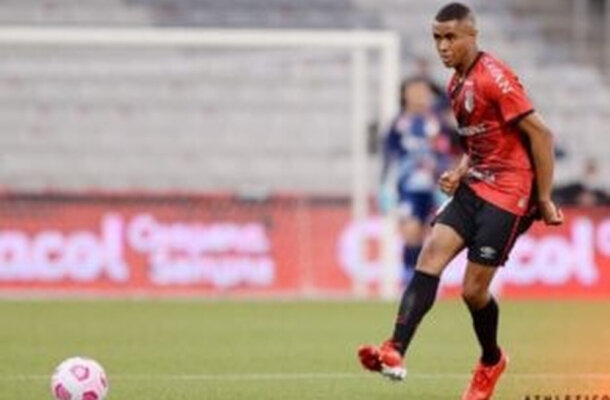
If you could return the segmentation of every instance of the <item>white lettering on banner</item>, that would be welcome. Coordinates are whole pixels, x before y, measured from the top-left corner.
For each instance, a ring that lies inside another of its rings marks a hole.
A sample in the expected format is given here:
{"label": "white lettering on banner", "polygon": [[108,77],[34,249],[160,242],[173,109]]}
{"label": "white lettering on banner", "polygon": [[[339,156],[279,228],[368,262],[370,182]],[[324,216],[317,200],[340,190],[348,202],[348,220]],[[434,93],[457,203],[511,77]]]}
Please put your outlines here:
{"label": "white lettering on banner", "polygon": [[601,253],[605,256],[610,257],[610,219],[603,221],[599,226],[597,230],[597,235],[596,239],[597,243],[597,247]]}
{"label": "white lettering on banner", "polygon": [[250,223],[242,225],[234,223],[194,224],[176,223],[162,224],[151,215],[143,214],[134,218],[129,225],[127,231],[128,242],[132,248],[146,255],[150,269],[150,277],[152,282],[159,285],[167,285],[171,284],[184,285],[203,283],[208,283],[220,288],[228,288],[244,284],[256,286],[270,286],[275,278],[275,264],[270,253],[271,247],[264,225],[257,223]]}
{"label": "white lettering on banner", "polygon": [[68,279],[78,282],[92,282],[104,276],[116,283],[128,281],[129,269],[125,256],[125,245],[146,258],[150,280],[157,285],[177,284],[186,285],[206,283],[221,288],[228,288],[243,284],[259,286],[270,286],[275,278],[275,264],[270,253],[271,245],[264,225],[259,223],[189,223],[175,222],[164,224],[148,214],[140,214],[125,222],[120,215],[108,214],[101,217],[101,232],[79,231],[64,233],[57,230],[43,230],[30,236],[18,230],[0,231],[0,281],[30,281],[53,282]]}
{"label": "white lettering on banner", "polygon": [[0,231],[0,281],[26,281],[37,280],[51,282],[67,278],[80,282],[90,282],[104,275],[115,282],[122,282],[128,279],[129,271],[124,260],[122,241],[123,220],[115,215],[110,214],[102,218],[101,225],[101,233],[99,237],[93,232],[79,231],[68,234],[55,230],[42,231],[30,237],[19,231]]}
{"label": "white lettering on banner", "polygon": [[[610,254],[610,219],[603,220],[596,226],[591,219],[583,217],[572,220],[569,234],[564,236],[556,235],[548,235],[536,237],[527,234],[519,238],[512,252],[507,266],[499,271],[492,285],[492,290],[498,294],[506,284],[522,286],[537,284],[552,286],[558,286],[573,282],[586,286],[595,285],[599,280],[600,271],[595,262],[595,250],[604,255]],[[342,269],[353,279],[359,275],[368,283],[378,280],[379,261],[368,261],[360,259],[358,248],[358,236],[360,231],[365,238],[378,238],[381,233],[381,221],[373,217],[359,227],[352,223],[348,225],[340,237],[338,250],[339,262]],[[466,252],[464,251],[454,259],[444,273],[441,282],[443,288],[461,287],[466,261]]]}
{"label": "white lettering on banner", "polygon": [[243,284],[248,284],[258,286],[267,286],[273,283],[274,277],[274,262],[269,258],[228,257],[222,258],[205,257],[200,259],[187,262],[178,261],[165,263],[156,263],[152,265],[151,280],[158,285],[164,285],[169,283],[186,285],[198,282],[210,282],[220,288],[228,288]]}
{"label": "white lettering on banner", "polygon": [[270,249],[270,243],[263,224],[251,223],[243,225],[232,223],[198,224],[174,223],[164,225],[158,222],[149,214],[135,216],[129,225],[127,234],[129,242],[134,249],[141,252],[149,252],[162,247],[169,247],[185,251],[194,254],[202,252],[225,252],[234,251],[248,253],[267,253]]}

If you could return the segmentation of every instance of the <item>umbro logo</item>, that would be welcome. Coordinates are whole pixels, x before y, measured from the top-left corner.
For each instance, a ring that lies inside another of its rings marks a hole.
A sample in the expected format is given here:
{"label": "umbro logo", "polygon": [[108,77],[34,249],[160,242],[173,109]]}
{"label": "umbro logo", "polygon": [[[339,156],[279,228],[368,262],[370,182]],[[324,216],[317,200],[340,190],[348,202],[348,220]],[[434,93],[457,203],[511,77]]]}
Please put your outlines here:
{"label": "umbro logo", "polygon": [[488,246],[484,246],[479,249],[481,258],[490,260],[495,258],[497,254],[497,251],[493,248]]}

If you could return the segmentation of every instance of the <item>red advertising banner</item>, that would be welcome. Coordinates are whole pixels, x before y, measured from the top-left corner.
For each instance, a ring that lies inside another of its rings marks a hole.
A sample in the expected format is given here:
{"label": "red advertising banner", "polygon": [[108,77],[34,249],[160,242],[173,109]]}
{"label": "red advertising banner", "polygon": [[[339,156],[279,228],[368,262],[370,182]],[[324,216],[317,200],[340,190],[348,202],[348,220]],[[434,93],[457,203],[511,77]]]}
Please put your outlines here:
{"label": "red advertising banner", "polygon": [[216,196],[166,196],[148,197],[127,196],[63,196],[43,197],[11,196],[0,199],[0,293],[45,293],[58,294],[85,293],[103,295],[216,295],[231,294],[296,295],[310,292],[339,293],[348,291],[351,286],[349,278],[336,265],[334,246],[349,215],[348,201],[283,198],[261,202]]}
{"label": "red advertising banner", "polygon": [[[49,196],[6,195],[0,198],[0,296],[86,294],[104,296],[318,296],[351,294],[354,276],[363,276],[373,288],[379,277],[380,265],[378,252],[381,230],[379,218],[373,217],[360,226],[350,221],[350,209],[348,199],[296,197],[278,197],[260,201],[224,196],[53,195]],[[539,224],[518,241],[509,264],[498,274],[493,290],[505,297],[610,297],[610,210],[606,208],[566,210],[567,223],[559,228],[546,228]],[[452,295],[459,293],[464,261],[459,257],[443,276],[441,294]],[[367,238],[366,261],[360,261],[359,237],[362,232]]]}

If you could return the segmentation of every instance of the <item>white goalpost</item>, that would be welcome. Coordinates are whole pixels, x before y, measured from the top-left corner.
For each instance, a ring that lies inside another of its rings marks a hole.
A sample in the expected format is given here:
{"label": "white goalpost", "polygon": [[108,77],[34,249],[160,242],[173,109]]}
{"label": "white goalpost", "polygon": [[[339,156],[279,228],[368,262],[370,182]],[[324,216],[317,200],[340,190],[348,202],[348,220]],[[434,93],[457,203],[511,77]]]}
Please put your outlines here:
{"label": "white goalpost", "polygon": [[[397,33],[382,31],[227,30],[172,28],[105,28],[0,26],[0,46],[48,48],[85,48],[90,49],[119,47],[139,48],[228,49],[282,50],[287,49],[319,49],[340,52],[349,59],[349,116],[351,171],[351,199],[353,219],[357,222],[363,222],[369,214],[369,197],[371,192],[369,157],[367,147],[367,124],[372,113],[382,126],[386,126],[396,114],[400,75],[400,42]],[[392,252],[394,236],[393,222],[390,217],[384,223],[385,236],[382,254],[384,268],[380,275],[379,296],[384,299],[394,299],[397,284],[396,255]],[[363,279],[356,279],[354,295],[365,296],[366,284]],[[370,85],[370,76],[375,73],[379,74],[375,78],[376,85]],[[364,244],[359,258],[364,262]]]}

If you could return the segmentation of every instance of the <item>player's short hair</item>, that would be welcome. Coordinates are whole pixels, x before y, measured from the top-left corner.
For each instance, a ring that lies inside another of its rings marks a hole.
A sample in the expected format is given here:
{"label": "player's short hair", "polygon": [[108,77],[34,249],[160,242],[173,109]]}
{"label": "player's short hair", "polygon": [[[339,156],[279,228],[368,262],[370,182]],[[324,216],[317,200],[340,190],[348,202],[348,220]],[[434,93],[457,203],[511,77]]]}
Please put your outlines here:
{"label": "player's short hair", "polygon": [[432,85],[430,80],[425,77],[421,76],[415,76],[409,77],[404,79],[401,83],[400,88],[399,102],[400,108],[404,110],[406,107],[406,100],[404,96],[405,89],[412,84],[421,83],[427,84],[431,91],[434,92]]}
{"label": "player's short hair", "polygon": [[435,19],[438,22],[445,22],[454,20],[461,21],[467,18],[472,18],[473,16],[471,9],[467,6],[461,3],[454,2],[446,5],[437,12]]}

